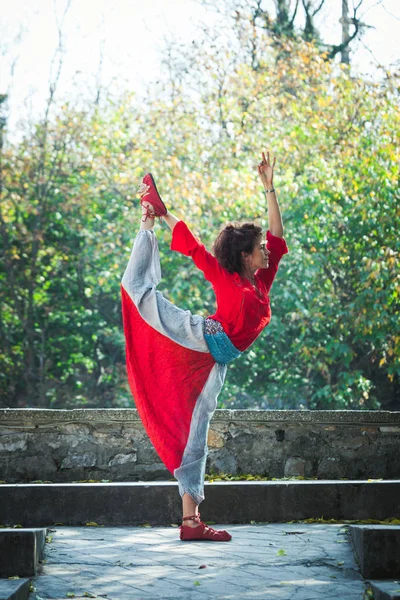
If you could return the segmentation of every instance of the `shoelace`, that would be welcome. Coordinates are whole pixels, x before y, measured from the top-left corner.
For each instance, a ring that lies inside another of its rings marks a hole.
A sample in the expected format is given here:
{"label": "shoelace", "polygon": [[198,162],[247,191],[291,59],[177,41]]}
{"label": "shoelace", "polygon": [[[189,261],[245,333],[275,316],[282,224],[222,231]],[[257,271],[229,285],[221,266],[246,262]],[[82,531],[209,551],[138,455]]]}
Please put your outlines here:
{"label": "shoelace", "polygon": [[155,219],[156,217],[156,215],[153,208],[151,207],[146,207],[148,206],[144,207],[145,211],[146,212],[142,214],[142,217],[144,216],[144,219],[142,218],[141,221],[144,222],[148,219],[147,218],[151,219]]}

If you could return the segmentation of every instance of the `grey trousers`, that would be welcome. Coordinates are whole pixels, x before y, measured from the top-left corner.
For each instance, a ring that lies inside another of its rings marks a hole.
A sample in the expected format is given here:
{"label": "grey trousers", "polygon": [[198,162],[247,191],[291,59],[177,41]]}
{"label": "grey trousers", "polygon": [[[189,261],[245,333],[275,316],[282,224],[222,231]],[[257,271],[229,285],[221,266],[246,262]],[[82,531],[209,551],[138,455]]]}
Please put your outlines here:
{"label": "grey trousers", "polygon": [[[158,244],[153,230],[141,230],[136,237],[128,264],[121,283],[131,298],[142,318],[157,331],[182,346],[200,352],[209,352],[204,336],[204,318],[179,308],[170,302],[156,289],[161,277],[161,271]],[[225,364],[215,363],[205,384],[196,402],[192,416],[188,438],[181,464],[173,473],[178,481],[180,495],[188,493],[198,505],[204,498],[204,481],[207,453],[207,437],[211,418],[216,408],[218,395],[223,385],[227,368]]]}

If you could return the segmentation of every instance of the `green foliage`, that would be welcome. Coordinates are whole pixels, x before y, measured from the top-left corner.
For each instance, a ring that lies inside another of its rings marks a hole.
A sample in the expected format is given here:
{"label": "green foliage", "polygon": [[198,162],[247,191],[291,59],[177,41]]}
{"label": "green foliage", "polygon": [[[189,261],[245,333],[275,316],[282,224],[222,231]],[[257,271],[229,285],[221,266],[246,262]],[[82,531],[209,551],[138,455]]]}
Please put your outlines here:
{"label": "green foliage", "polygon": [[[349,70],[324,60],[312,44],[288,41],[283,62],[265,39],[265,56],[256,71],[243,63],[221,79],[221,67],[230,62],[229,51],[217,56],[199,52],[193,67],[200,83],[195,94],[185,86],[156,90],[145,107],[131,94],[81,112],[68,103],[59,107],[51,121],[38,123],[34,129],[27,127],[20,144],[5,144],[2,161],[0,300],[0,393],[3,406],[77,407],[131,406],[131,396],[126,382],[119,285],[138,226],[139,213],[134,190],[144,172],[153,171],[165,202],[191,226],[209,248],[220,227],[229,220],[255,219],[267,228],[265,200],[254,168],[261,148],[270,147],[277,156],[276,181],[290,253],[284,257],[271,293],[272,323],[251,348],[228,369],[228,380],[219,400],[221,407],[398,408],[400,360],[398,245],[399,216],[399,78],[394,73],[378,84],[350,76]],[[213,292],[189,259],[169,251],[170,231],[158,226],[163,274],[161,291],[178,305],[205,316],[214,312]]]}

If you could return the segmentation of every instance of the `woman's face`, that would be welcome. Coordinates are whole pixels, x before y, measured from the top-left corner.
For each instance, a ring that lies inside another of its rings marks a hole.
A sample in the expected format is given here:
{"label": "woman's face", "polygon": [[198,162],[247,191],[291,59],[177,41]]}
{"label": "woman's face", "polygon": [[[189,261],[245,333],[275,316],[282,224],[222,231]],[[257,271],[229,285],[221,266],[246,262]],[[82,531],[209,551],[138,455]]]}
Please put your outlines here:
{"label": "woman's face", "polygon": [[247,263],[247,267],[254,272],[260,268],[267,268],[269,264],[269,256],[270,252],[267,248],[265,239],[260,237],[256,242],[252,253],[246,256],[245,261]]}

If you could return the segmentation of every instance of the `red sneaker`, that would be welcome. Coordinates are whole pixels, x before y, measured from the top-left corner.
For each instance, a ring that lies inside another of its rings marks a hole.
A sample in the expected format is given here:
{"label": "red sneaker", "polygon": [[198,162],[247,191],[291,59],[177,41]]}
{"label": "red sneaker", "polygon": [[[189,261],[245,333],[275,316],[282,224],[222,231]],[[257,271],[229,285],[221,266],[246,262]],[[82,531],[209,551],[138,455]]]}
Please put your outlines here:
{"label": "red sneaker", "polygon": [[159,217],[163,216],[167,214],[167,209],[160,196],[157,190],[155,182],[153,177],[151,173],[147,173],[143,179],[143,183],[139,187],[138,193],[142,194],[144,190],[148,190],[141,197],[141,205],[145,201],[149,203],[153,208],[153,212],[148,216]]}
{"label": "red sneaker", "polygon": [[200,524],[196,527],[191,527],[183,525],[180,526],[180,539],[184,541],[196,540],[199,541],[205,541],[226,542],[231,540],[232,536],[225,530],[215,530],[204,523],[200,520],[200,514],[183,518],[182,521],[191,520]]}

